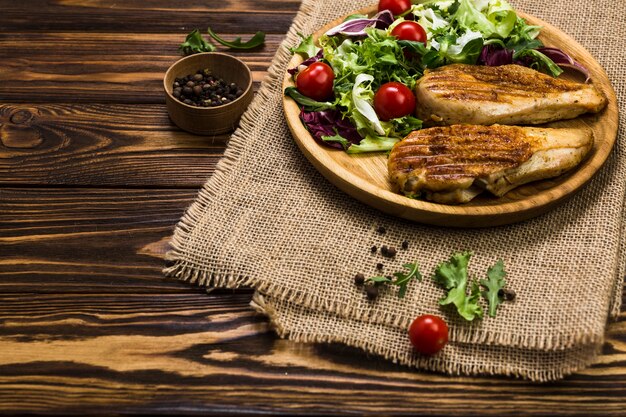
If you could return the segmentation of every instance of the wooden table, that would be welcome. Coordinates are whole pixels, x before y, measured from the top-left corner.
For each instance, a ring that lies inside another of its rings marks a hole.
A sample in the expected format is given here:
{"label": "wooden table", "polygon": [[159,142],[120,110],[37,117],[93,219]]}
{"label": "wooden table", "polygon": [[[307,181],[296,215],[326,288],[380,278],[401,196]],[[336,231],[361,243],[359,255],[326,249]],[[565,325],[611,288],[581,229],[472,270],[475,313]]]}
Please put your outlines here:
{"label": "wooden table", "polygon": [[208,294],[162,276],[163,255],[174,226],[223,153],[225,136],[211,138],[194,136],[176,129],[167,118],[160,81],[167,67],[178,58],[177,46],[191,29],[210,27],[229,38],[250,36],[259,29],[268,33],[264,49],[238,54],[251,67],[257,88],[300,3],[296,0],[226,1],[106,0],[0,1],[0,289],[0,412],[90,413],[283,414],[344,413],[450,415],[481,414],[505,415],[532,414],[624,414],[626,410],[626,315],[609,327],[608,339],[597,365],[556,384],[537,385],[506,378],[447,377],[400,367],[341,346],[304,345],[277,339],[264,319],[249,308],[250,291],[221,291]]}

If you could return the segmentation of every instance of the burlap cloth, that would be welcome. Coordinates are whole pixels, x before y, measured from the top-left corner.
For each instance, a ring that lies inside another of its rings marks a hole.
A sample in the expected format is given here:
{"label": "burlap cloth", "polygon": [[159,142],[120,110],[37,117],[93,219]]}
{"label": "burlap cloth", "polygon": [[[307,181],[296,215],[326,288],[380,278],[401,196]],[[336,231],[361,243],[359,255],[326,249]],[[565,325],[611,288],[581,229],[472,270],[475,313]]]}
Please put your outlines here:
{"label": "burlap cloth", "polygon": [[[451,373],[516,375],[540,381],[556,379],[592,363],[602,343],[607,319],[619,313],[624,271],[624,206],[626,170],[623,118],[615,151],[599,174],[568,203],[536,219],[512,226],[465,230],[420,225],[388,216],[352,199],[327,182],[302,155],[294,143],[283,116],[281,82],[290,54],[285,47],[297,44],[296,32],[311,33],[331,20],[367,5],[351,0],[305,0],[270,69],[268,77],[240,124],[215,172],[178,225],[167,258],[175,263],[164,271],[167,275],[209,288],[251,286],[257,290],[252,305],[269,316],[278,334],[300,342],[341,342],[410,366]],[[621,115],[626,114],[626,26],[623,15],[626,2],[562,0],[547,2],[514,1],[514,7],[552,23],[582,43],[607,71],[619,98]],[[429,278],[436,264],[458,250],[472,250],[475,254],[469,269],[480,277],[497,258],[505,260],[509,286],[518,293],[517,301],[502,305],[497,316],[469,324],[436,303],[444,294]],[[418,260],[427,279],[411,285],[404,300],[387,293],[371,303],[353,281],[354,273],[374,274],[379,257],[369,252],[371,245],[398,245],[406,239],[410,245],[408,251],[400,251],[395,262],[384,260],[388,272],[399,270],[401,263]],[[450,344],[435,357],[427,358],[414,354],[405,332],[413,317],[427,313],[443,315],[450,325]],[[382,237],[375,230],[383,225],[388,232]]]}

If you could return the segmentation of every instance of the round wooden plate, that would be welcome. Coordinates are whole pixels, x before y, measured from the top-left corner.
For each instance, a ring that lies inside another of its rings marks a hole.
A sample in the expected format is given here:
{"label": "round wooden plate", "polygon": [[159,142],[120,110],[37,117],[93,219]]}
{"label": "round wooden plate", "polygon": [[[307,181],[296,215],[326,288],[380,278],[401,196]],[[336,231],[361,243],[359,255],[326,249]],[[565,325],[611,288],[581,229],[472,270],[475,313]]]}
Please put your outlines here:
{"label": "round wooden plate", "polygon": [[[490,196],[485,192],[467,204],[452,206],[411,199],[391,191],[387,170],[387,157],[384,153],[349,155],[343,151],[321,146],[313,139],[300,120],[298,105],[288,97],[283,98],[284,112],[295,141],[303,153],[319,172],[343,191],[366,204],[393,215],[422,223],[445,226],[468,227],[486,227],[508,224],[525,220],[541,214],[560,204],[587,183],[606,161],[616,140],[618,124],[618,112],[616,96],[606,74],[597,61],[585,49],[569,36],[549,24],[529,15],[519,12],[520,16],[526,19],[530,24],[543,26],[539,39],[547,46],[558,47],[589,69],[592,81],[608,98],[608,106],[598,114],[581,116],[577,119],[546,124],[550,127],[578,127],[587,126],[593,130],[595,143],[587,159],[571,172],[553,179],[539,181],[518,187],[500,198]],[[313,35],[315,40],[329,29],[342,22],[342,18],[328,24]],[[292,77],[286,72],[283,83],[283,88],[294,85]],[[298,55],[294,55],[288,68],[296,67],[303,59]],[[371,7],[354,12],[371,15],[375,14],[375,9]],[[565,73],[560,77],[570,77]]]}

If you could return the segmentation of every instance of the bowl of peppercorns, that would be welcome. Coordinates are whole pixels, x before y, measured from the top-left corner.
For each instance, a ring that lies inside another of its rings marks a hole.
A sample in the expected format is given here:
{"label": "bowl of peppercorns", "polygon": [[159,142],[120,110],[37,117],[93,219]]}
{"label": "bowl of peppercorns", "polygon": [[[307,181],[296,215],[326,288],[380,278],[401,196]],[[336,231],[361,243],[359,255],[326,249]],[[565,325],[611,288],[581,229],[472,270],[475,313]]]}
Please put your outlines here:
{"label": "bowl of peppercorns", "polygon": [[244,62],[228,54],[213,52],[191,55],[181,59],[172,65],[167,71],[164,78],[164,88],[168,113],[171,119],[178,127],[189,132],[202,135],[216,135],[230,132],[234,130],[241,116],[252,100],[253,94],[251,72]]}

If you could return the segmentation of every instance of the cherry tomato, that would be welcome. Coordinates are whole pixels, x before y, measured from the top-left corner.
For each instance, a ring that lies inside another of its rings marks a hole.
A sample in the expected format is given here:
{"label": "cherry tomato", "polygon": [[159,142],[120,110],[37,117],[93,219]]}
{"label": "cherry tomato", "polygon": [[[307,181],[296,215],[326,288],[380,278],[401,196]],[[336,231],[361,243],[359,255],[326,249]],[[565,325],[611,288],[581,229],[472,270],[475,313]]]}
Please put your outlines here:
{"label": "cherry tomato", "polygon": [[330,98],[333,93],[333,88],[334,74],[332,68],[328,65],[322,62],[315,62],[300,72],[299,72],[296,78],[296,86],[298,91],[304,95],[317,101],[324,101]]}
{"label": "cherry tomato", "polygon": [[378,6],[378,11],[388,10],[395,15],[399,15],[407,11],[411,8],[411,0],[380,0]]}
{"label": "cherry tomato", "polygon": [[448,326],[441,318],[431,315],[423,315],[416,318],[409,327],[409,337],[412,344],[419,353],[426,355],[431,355],[436,353],[444,347],[448,341]]}
{"label": "cherry tomato", "polygon": [[389,82],[381,86],[376,93],[374,97],[374,107],[376,112],[380,119],[384,121],[405,116],[413,113],[416,106],[416,100],[414,95],[410,89],[403,84],[398,82]]}
{"label": "cherry tomato", "polygon": [[413,21],[404,21],[395,26],[391,33],[391,35],[395,36],[399,40],[404,40],[420,42],[426,45],[427,41],[427,35],[425,31],[422,26],[417,23]]}

